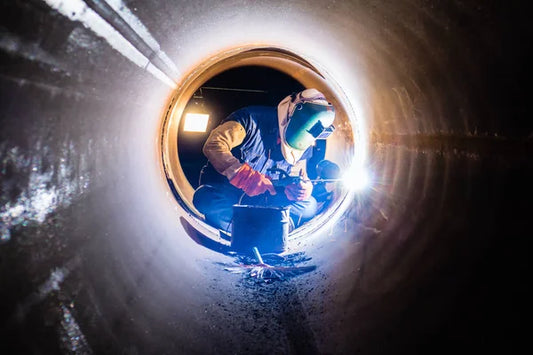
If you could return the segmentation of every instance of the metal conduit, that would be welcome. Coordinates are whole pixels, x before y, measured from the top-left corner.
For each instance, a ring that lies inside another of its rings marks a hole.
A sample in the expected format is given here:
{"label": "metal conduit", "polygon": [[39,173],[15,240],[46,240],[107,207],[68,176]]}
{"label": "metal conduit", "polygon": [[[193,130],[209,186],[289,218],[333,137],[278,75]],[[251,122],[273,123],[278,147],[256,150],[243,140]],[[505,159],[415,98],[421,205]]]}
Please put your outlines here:
{"label": "metal conduit", "polygon": [[[0,157],[0,353],[153,354],[200,353],[371,354],[477,352],[492,350],[511,353],[525,344],[526,282],[530,265],[527,246],[531,168],[531,101],[526,95],[529,76],[525,53],[532,40],[527,15],[519,4],[470,1],[268,1],[210,1],[33,0],[3,2],[0,6]],[[336,221],[299,246],[316,270],[282,282],[257,284],[224,270],[221,264],[233,264],[233,258],[194,242],[179,221],[184,212],[173,197],[163,173],[159,141],[162,122],[175,89],[206,59],[249,45],[286,49],[321,66],[341,87],[364,130],[361,139],[368,150],[367,164],[372,177],[371,188],[353,197]]]}

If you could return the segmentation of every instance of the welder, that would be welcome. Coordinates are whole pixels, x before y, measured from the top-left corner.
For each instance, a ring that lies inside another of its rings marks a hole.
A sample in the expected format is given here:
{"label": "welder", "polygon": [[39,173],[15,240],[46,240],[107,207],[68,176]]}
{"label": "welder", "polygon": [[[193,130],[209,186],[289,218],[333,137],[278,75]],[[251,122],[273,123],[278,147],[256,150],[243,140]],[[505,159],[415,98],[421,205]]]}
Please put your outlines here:
{"label": "welder", "polygon": [[[224,231],[230,231],[234,204],[248,205],[289,207],[292,227],[297,227],[314,217],[317,212],[317,203],[312,195],[313,185],[306,177],[306,161],[312,156],[315,139],[326,139],[334,129],[335,110],[322,93],[315,89],[307,89],[285,97],[277,107],[263,106],[248,106],[234,112],[222,121],[210,134],[203,147],[203,152],[208,160],[200,175],[200,185],[194,194],[193,202],[198,211],[205,215],[206,222]],[[280,172],[301,177],[288,184],[279,184]]]}

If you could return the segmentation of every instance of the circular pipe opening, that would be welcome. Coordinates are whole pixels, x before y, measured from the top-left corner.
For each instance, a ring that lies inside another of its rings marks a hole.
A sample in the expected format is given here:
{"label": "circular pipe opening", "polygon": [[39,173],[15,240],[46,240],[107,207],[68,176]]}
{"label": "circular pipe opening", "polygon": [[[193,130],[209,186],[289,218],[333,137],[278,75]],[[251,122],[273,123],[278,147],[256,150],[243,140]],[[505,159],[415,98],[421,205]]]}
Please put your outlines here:
{"label": "circular pipe opening", "polygon": [[[192,204],[194,189],[188,180],[179,159],[179,129],[181,120],[187,105],[195,93],[205,82],[227,70],[245,66],[261,66],[274,69],[291,77],[307,88],[315,88],[324,93],[326,97],[336,108],[335,131],[327,141],[325,158],[338,164],[342,171],[351,170],[355,162],[354,156],[363,154],[360,124],[357,119],[351,104],[342,89],[326,70],[316,63],[313,63],[297,54],[283,48],[243,46],[219,53],[203,61],[188,73],[172,95],[163,118],[161,127],[160,144],[162,163],[162,168],[170,188],[178,204],[180,215],[201,233],[212,239],[225,244],[229,242],[221,238],[217,229],[204,222],[203,217]],[[350,190],[337,183],[337,191],[333,200],[325,210],[308,222],[291,232],[288,239],[288,249],[294,249],[290,242],[314,234],[330,223],[336,220],[343,212],[350,199]]]}

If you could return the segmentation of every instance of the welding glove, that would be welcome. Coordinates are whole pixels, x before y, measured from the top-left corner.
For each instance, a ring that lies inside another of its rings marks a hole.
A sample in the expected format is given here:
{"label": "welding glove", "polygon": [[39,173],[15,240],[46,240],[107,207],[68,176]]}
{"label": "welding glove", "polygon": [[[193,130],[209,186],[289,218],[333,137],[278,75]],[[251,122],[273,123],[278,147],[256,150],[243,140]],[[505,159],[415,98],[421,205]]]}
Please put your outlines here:
{"label": "welding glove", "polygon": [[276,193],[275,189],[271,181],[264,175],[252,169],[248,164],[244,163],[239,169],[233,178],[228,181],[234,186],[238,188],[243,190],[248,196],[254,196],[262,194],[269,190],[271,195],[275,195]]}
{"label": "welding glove", "polygon": [[313,189],[313,185],[310,181],[300,180],[300,182],[287,185],[284,190],[285,194],[289,200],[294,201],[304,201],[309,199],[312,193]]}

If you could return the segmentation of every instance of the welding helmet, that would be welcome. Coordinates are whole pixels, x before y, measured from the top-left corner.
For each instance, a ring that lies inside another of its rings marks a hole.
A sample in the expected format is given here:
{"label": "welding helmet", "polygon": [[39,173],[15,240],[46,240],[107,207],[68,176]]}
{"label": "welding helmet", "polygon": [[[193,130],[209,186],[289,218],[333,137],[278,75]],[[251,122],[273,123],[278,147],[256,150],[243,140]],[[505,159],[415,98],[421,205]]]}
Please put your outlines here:
{"label": "welding helmet", "polygon": [[299,93],[290,95],[283,99],[278,106],[278,120],[281,143],[281,149],[285,160],[291,164],[295,164],[301,157],[308,147],[313,145],[316,139],[326,139],[334,130],[333,122],[335,115],[335,110],[322,93],[315,89],[307,89]]}

